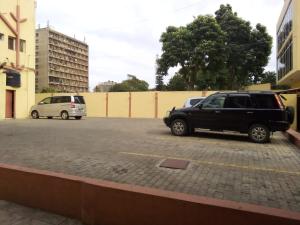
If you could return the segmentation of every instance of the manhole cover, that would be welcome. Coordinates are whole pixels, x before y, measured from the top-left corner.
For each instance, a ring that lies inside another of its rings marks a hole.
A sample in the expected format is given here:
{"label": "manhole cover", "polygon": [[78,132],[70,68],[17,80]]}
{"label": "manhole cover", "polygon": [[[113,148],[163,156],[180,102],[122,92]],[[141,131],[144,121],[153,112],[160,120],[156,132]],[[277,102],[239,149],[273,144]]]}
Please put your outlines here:
{"label": "manhole cover", "polygon": [[162,163],[161,163],[159,167],[169,168],[174,169],[180,169],[185,170],[190,162],[185,160],[169,159],[164,160]]}

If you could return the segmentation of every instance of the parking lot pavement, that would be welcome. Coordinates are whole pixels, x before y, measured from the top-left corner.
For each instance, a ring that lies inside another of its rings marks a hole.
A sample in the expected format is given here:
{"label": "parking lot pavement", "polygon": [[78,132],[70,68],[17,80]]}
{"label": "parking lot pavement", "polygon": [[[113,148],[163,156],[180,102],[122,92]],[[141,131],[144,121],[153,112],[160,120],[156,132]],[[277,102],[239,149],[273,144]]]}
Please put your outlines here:
{"label": "parking lot pavement", "polygon": [[16,204],[0,200],[0,224],[3,225],[82,225],[82,223],[78,222],[78,221],[63,217],[58,215],[47,213],[43,211],[26,207],[21,206]]}
{"label": "parking lot pavement", "polygon": [[[247,136],[239,135],[198,132],[194,137],[176,137],[172,136],[161,120],[143,119],[96,119],[72,120],[67,121],[42,119],[38,120],[28,120],[4,121],[0,122],[0,163],[15,164],[28,167],[112,181],[156,188],[172,191],[249,203],[295,211],[300,211],[300,151],[293,145],[280,133],[275,133],[270,144],[256,144],[249,142]],[[158,167],[166,158],[185,160],[190,162],[186,170],[177,170]]]}

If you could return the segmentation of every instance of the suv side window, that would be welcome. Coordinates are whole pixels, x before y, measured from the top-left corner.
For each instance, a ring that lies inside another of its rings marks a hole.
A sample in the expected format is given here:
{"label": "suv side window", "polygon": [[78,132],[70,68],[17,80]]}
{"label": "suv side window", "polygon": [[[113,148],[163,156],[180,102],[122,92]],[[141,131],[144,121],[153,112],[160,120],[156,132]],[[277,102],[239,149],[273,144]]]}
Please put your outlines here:
{"label": "suv side window", "polygon": [[277,109],[279,108],[278,104],[274,95],[268,94],[255,94],[251,95],[251,98],[254,108],[263,109]]}
{"label": "suv side window", "polygon": [[230,97],[229,95],[227,102],[226,100],[225,108],[231,108],[235,109],[242,108],[251,108],[251,101],[249,96],[245,95],[231,95]]}
{"label": "suv side window", "polygon": [[216,96],[211,97],[213,98],[206,99],[208,100],[204,102],[202,108],[205,109],[217,109],[224,108],[224,104],[226,99],[226,95],[218,95]]}

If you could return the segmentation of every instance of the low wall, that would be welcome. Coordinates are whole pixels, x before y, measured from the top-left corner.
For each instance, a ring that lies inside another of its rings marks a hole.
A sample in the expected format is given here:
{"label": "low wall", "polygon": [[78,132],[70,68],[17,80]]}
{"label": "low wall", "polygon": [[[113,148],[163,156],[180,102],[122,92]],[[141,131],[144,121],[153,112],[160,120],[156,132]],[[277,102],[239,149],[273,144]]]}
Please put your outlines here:
{"label": "low wall", "polygon": [[[80,95],[84,96],[86,101],[88,117],[104,117],[133,118],[163,118],[167,111],[175,107],[179,108],[183,106],[184,102],[191,97],[205,97],[216,92],[210,91],[194,91],[196,92],[188,91],[183,91],[181,92],[124,92],[94,93],[80,93]],[[70,93],[64,94],[66,93],[44,93],[42,94],[36,94],[36,103],[47,97],[51,96],[70,95]]]}
{"label": "low wall", "polygon": [[81,220],[84,224],[96,225],[100,224],[111,225],[217,225],[300,225],[300,214],[276,209],[228,201],[207,198],[134,186],[71,176],[8,165],[0,164],[0,199],[9,201],[63,215]]}

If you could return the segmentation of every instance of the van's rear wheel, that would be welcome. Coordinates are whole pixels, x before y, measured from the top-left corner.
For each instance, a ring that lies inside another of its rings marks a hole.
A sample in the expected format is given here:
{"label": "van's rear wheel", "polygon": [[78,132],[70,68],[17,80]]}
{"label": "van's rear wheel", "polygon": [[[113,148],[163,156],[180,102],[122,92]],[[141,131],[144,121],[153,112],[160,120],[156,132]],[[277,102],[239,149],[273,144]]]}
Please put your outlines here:
{"label": "van's rear wheel", "polygon": [[38,113],[35,109],[33,112],[32,110],[31,117],[34,119],[38,119],[39,118],[39,114]]}
{"label": "van's rear wheel", "polygon": [[184,120],[180,119],[174,119],[176,120],[172,121],[171,126],[171,131],[173,135],[178,136],[183,136],[187,135],[188,131],[188,127],[186,122]]}
{"label": "van's rear wheel", "polygon": [[64,120],[68,120],[69,119],[69,115],[67,111],[62,111],[61,114],[61,118]]}
{"label": "van's rear wheel", "polygon": [[265,143],[270,141],[270,131],[268,127],[264,125],[260,124],[254,124],[249,128],[249,132],[248,133],[249,137],[253,142],[258,143]]}

